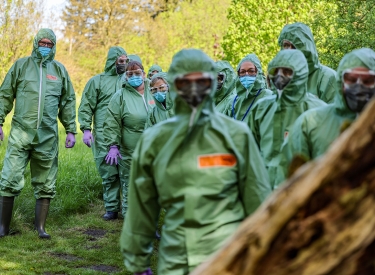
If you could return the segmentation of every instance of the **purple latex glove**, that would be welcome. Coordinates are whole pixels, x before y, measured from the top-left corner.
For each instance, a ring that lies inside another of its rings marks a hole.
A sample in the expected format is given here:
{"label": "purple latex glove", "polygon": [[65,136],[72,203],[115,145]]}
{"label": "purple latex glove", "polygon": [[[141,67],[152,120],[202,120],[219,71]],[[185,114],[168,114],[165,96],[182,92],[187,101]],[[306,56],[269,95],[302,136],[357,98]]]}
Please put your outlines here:
{"label": "purple latex glove", "polygon": [[111,147],[110,145],[110,149],[105,159],[107,164],[113,165],[116,164],[117,166],[118,162],[117,157],[120,157],[122,160],[122,157],[117,146],[116,145],[112,145]]}
{"label": "purple latex glove", "polygon": [[134,275],[153,275],[153,274],[150,268],[149,267],[146,271],[140,272],[135,272]]}
{"label": "purple latex glove", "polygon": [[83,141],[88,147],[91,147],[92,142],[94,142],[94,140],[92,134],[90,130],[84,130]]}
{"label": "purple latex glove", "polygon": [[65,145],[66,148],[73,148],[75,144],[76,140],[75,142],[75,136],[74,134],[69,132],[68,134],[67,132],[67,135]]}
{"label": "purple latex glove", "polygon": [[3,132],[1,124],[0,127],[0,141],[3,141],[4,137],[4,133]]}

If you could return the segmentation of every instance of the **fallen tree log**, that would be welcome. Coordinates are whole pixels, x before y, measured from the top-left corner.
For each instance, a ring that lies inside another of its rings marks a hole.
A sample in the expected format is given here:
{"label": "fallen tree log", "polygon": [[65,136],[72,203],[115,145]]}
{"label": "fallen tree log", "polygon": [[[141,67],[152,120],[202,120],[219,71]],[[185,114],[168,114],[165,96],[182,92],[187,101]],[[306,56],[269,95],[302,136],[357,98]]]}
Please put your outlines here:
{"label": "fallen tree log", "polygon": [[193,271],[191,275],[215,274],[226,275],[299,275],[338,274],[342,275],[357,274],[375,274],[375,101],[373,100],[354,123],[335,141],[324,156],[303,166],[275,192],[267,200],[253,215],[244,221],[226,245],[206,262]]}

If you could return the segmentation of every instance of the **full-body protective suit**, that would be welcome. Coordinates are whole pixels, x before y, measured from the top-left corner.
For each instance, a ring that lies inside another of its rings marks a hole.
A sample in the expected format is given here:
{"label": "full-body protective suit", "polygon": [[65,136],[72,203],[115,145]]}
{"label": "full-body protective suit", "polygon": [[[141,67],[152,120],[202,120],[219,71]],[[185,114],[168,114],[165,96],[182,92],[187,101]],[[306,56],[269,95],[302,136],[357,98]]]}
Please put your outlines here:
{"label": "full-body protective suit", "polygon": [[258,58],[255,54],[249,54],[241,60],[236,69],[237,73],[238,73],[241,67],[242,63],[248,61],[254,64],[257,70],[256,78],[254,83],[247,88],[244,87],[240,80],[239,76],[236,77],[235,91],[229,98],[224,114],[235,119],[240,121],[247,122],[249,118],[249,115],[256,102],[260,99],[267,96],[271,96],[273,93],[272,91],[267,89],[263,72],[260,60]]}
{"label": "full-body protective suit", "polygon": [[216,90],[214,98],[215,110],[221,113],[224,113],[225,109],[228,105],[229,99],[234,91],[235,87],[236,79],[237,75],[230,64],[226,61],[217,61],[216,63],[215,70],[217,74],[221,74],[223,78],[223,82],[222,85]]}
{"label": "full-body protective suit", "polygon": [[335,95],[335,86],[336,74],[334,70],[324,65],[320,64],[316,47],[313,35],[309,27],[302,23],[287,24],[282,30],[278,39],[278,42],[282,50],[284,40],[288,41],[297,49],[303,53],[308,63],[309,74],[307,84],[307,91],[315,95],[326,103],[333,103]]}
{"label": "full-body protective suit", "polygon": [[[133,157],[129,194],[129,208],[121,237],[121,247],[127,269],[134,273],[146,270],[150,263],[156,225],[160,209],[165,208],[166,212],[159,249],[158,274],[187,274],[222,246],[244,218],[251,214],[270,193],[267,173],[257,147],[247,126],[243,123],[235,121],[215,111],[213,103],[213,98],[216,87],[216,75],[213,61],[200,50],[189,49],[178,52],[174,57],[168,75],[171,91],[179,93],[175,100],[175,116],[146,130],[140,139]],[[187,97],[197,97],[200,92],[206,93],[198,105],[187,104]],[[191,87],[190,92],[179,90],[176,85],[178,80]],[[199,73],[203,74],[193,82],[186,81],[187,77]],[[210,85],[200,89],[209,77]]]}
{"label": "full-body protective suit", "polygon": [[[116,69],[116,60],[121,56],[126,55],[125,50],[121,47],[116,46],[109,49],[105,66],[104,72],[93,77],[88,81],[83,92],[81,102],[79,108],[78,118],[82,132],[92,129],[94,140],[92,148],[95,161],[99,174],[102,178],[103,190],[103,198],[106,211],[116,213],[120,211],[120,192],[121,188],[118,167],[110,165],[105,162],[105,156],[107,155],[108,149],[104,141],[103,125],[109,102],[116,91],[121,89],[121,78]],[[106,219],[110,219],[110,217],[103,216]]]}
{"label": "full-body protective suit", "polygon": [[259,101],[255,105],[250,115],[249,124],[262,155],[266,165],[273,188],[283,181],[285,177],[282,167],[280,167],[280,154],[282,145],[296,119],[304,112],[310,109],[326,105],[324,102],[307,92],[307,86],[308,68],[306,60],[302,53],[297,50],[284,50],[279,52],[273,60],[269,63],[268,68],[269,75],[277,68],[287,68],[294,72],[290,80],[282,90],[278,90],[273,80],[271,83],[271,87],[277,94]]}
{"label": "full-body protective suit", "polygon": [[[173,100],[170,93],[169,90],[166,94],[165,102],[163,103],[159,102],[156,98],[155,101],[155,107],[149,112],[147,121],[146,126],[146,128],[150,127],[158,123],[174,116]],[[167,74],[162,72],[162,73],[155,74],[152,78],[151,81],[155,78],[162,78],[167,84],[167,80],[166,78]]]}
{"label": "full-body protective suit", "polygon": [[145,82],[144,95],[140,94],[136,89],[126,82],[121,89],[116,92],[109,102],[107,112],[104,121],[103,126],[104,142],[108,148],[113,145],[118,146],[122,159],[119,160],[118,167],[120,174],[120,178],[122,189],[122,213],[125,218],[128,206],[127,201],[128,197],[127,195],[130,167],[132,156],[137,143],[144,130],[148,113],[155,105],[155,101],[149,90],[149,86]]}
{"label": "full-body protective suit", "polygon": [[[350,109],[344,96],[342,75],[345,70],[357,67],[364,67],[375,72],[375,52],[367,48],[361,48],[353,51],[345,55],[338,66],[337,75],[335,100],[334,104],[311,110],[306,112],[297,119],[291,131],[286,144],[283,149],[283,152],[286,156],[287,162],[286,167],[291,162],[293,157],[299,156],[306,160],[314,159],[324,154],[328,148],[332,143],[351,122],[357,117],[358,113]],[[374,86],[371,91],[375,92]]]}
{"label": "full-body protective suit", "polygon": [[[9,70],[0,88],[0,125],[2,125],[7,115],[12,109],[15,100],[15,107],[0,183],[0,237],[9,234],[9,225],[11,217],[14,197],[19,195],[24,186],[24,172],[30,160],[31,183],[34,188],[34,195],[37,200],[36,207],[36,218],[35,225],[41,238],[51,237],[44,231],[44,224],[47,216],[50,200],[55,197],[55,187],[58,168],[58,131],[57,116],[67,132],[66,148],[74,147],[76,130],[76,104],[74,90],[67,71],[62,64],[54,60],[56,49],[56,37],[51,29],[41,29],[34,38],[32,55],[18,59]],[[51,41],[46,43],[50,48],[40,46],[41,39]]]}

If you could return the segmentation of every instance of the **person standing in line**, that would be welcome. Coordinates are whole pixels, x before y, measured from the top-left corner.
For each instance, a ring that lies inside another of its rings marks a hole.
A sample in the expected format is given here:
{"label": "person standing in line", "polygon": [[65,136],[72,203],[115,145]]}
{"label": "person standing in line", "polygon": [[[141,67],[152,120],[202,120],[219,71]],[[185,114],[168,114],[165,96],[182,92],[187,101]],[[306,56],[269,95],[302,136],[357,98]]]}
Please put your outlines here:
{"label": "person standing in line", "polygon": [[100,176],[102,180],[103,190],[103,199],[106,212],[103,216],[103,220],[113,220],[118,218],[118,213],[121,209],[121,203],[120,192],[121,188],[118,167],[110,165],[105,162],[105,157],[107,154],[107,148],[104,142],[103,126],[109,101],[116,92],[120,89],[122,84],[121,77],[125,72],[128,61],[126,52],[122,47],[114,46],[109,49],[105,66],[104,72],[92,77],[87,83],[84,89],[78,112],[78,119],[80,124],[80,128],[84,134],[83,141],[88,147],[92,147],[95,162]]}
{"label": "person standing in line", "polygon": [[0,88],[0,138],[3,139],[3,133],[2,126],[6,117],[12,109],[15,100],[15,107],[0,183],[0,237],[8,236],[14,201],[15,197],[19,195],[24,186],[24,173],[27,165],[30,161],[31,183],[34,188],[34,195],[36,199],[35,216],[35,227],[40,238],[51,238],[45,231],[45,224],[50,204],[50,200],[54,198],[56,193],[56,182],[58,167],[58,131],[57,116],[65,129],[67,134],[65,148],[71,148],[75,145],[76,123],[76,104],[75,93],[67,71],[63,65],[54,59],[56,51],[56,37],[52,29],[40,29],[34,39],[33,44],[33,50],[31,56],[18,59],[9,70]]}

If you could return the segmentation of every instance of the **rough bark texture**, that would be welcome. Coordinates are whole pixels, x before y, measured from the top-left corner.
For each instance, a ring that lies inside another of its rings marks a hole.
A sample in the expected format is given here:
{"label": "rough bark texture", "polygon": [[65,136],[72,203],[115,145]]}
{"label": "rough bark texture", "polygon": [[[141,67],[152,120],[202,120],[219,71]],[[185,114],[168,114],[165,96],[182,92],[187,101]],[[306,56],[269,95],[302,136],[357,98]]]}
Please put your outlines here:
{"label": "rough bark texture", "polygon": [[214,274],[227,275],[253,274],[258,275],[307,275],[328,274],[333,275],[366,274],[375,274],[375,110],[375,102],[372,101],[356,122],[340,136],[323,157],[303,166],[250,217],[245,220],[226,246],[209,260],[194,271],[192,275]]}

